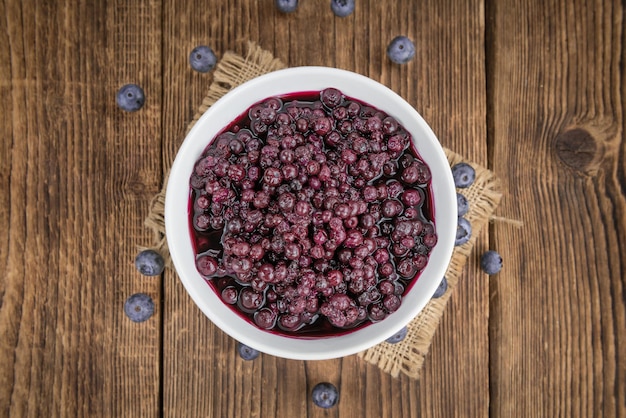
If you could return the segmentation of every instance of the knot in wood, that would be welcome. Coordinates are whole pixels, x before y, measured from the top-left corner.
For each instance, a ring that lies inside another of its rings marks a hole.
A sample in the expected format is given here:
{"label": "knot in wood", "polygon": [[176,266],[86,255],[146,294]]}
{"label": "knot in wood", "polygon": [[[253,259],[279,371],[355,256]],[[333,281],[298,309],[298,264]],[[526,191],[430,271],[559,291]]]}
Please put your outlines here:
{"label": "knot in wood", "polygon": [[587,130],[580,128],[573,128],[558,135],[555,141],[555,148],[556,154],[560,160],[568,166],[577,171],[587,174],[591,174],[598,165],[599,161],[602,157],[602,146]]}

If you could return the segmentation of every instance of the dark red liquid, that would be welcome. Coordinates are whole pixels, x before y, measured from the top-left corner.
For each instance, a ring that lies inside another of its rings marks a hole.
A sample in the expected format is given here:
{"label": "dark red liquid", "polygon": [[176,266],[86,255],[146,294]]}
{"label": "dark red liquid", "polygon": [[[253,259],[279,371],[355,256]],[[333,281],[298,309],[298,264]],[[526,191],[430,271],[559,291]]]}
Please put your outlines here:
{"label": "dark red liquid", "polygon": [[[205,254],[209,254],[219,260],[223,254],[223,240],[224,232],[223,228],[215,229],[210,228],[206,231],[200,231],[194,227],[198,211],[195,207],[199,189],[191,187],[188,207],[190,234],[194,250],[198,257]],[[313,322],[292,331],[284,329],[277,325],[267,331],[273,333],[300,338],[315,338],[339,335],[349,333],[366,326],[373,322],[368,318],[358,321],[345,328],[339,328],[333,325],[322,315],[318,313],[313,316]],[[419,219],[434,226],[435,219],[431,180],[419,187],[424,193],[424,199],[419,208]],[[295,93],[279,97],[283,103],[282,110],[296,102],[301,106],[315,108],[314,102],[320,98],[320,91]],[[221,298],[222,290],[233,285],[239,292],[250,284],[240,283],[236,278],[236,274],[226,274],[219,277],[214,277],[206,281]],[[247,110],[223,129],[216,137],[223,133],[249,129],[252,122]],[[397,278],[397,282],[402,285],[404,295],[409,291],[417,280],[423,268],[410,279]],[[248,313],[237,304],[229,305],[233,311],[254,325],[254,313]],[[399,170],[396,174],[376,178],[367,182],[369,185],[383,181],[400,180]],[[362,108],[370,108],[375,113],[378,109],[354,99],[345,97],[344,102],[352,101],[361,104]],[[406,151],[421,161],[412,141]],[[269,284],[263,294],[265,298],[269,289],[273,289],[273,285]],[[213,141],[207,148],[214,146]]]}

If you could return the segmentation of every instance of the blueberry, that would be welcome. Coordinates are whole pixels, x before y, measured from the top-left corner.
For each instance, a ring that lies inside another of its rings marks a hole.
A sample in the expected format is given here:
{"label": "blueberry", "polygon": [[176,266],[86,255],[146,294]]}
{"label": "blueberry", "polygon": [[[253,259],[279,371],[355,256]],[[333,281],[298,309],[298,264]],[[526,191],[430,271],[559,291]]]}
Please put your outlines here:
{"label": "blueberry", "polygon": [[406,336],[409,329],[405,326],[396,333],[390,337],[386,340],[387,343],[394,344],[398,343],[403,340]]}
{"label": "blueberry", "polygon": [[412,41],[408,37],[404,36],[397,36],[392,40],[387,48],[387,54],[390,60],[395,63],[400,64],[404,64],[410,61],[414,57],[415,53],[415,47]]}
{"label": "blueberry", "polygon": [[503,262],[501,257],[499,253],[493,250],[489,250],[484,253],[481,257],[480,264],[484,272],[490,275],[498,273],[503,267]]}
{"label": "blueberry", "polygon": [[466,188],[470,186],[474,182],[475,178],[475,170],[469,164],[465,163],[459,163],[452,167],[452,173],[455,185],[459,188]]}
{"label": "blueberry", "polygon": [[455,245],[457,246],[462,245],[469,241],[471,237],[472,232],[472,228],[470,222],[466,219],[462,217],[458,217],[458,223],[457,227]]}
{"label": "blueberry", "polygon": [[124,307],[124,311],[131,321],[136,322],[141,322],[145,321],[151,317],[154,311],[154,303],[151,297],[143,293],[138,293],[130,296],[126,301]]}
{"label": "blueberry", "polygon": [[209,46],[201,45],[194,48],[191,52],[189,56],[189,62],[192,68],[193,69],[201,73],[206,73],[210,71],[214,68],[217,63],[217,58],[213,50]]}
{"label": "blueberry", "polygon": [[444,277],[435,291],[432,297],[433,298],[439,298],[444,295],[448,288],[447,279]]}
{"label": "blueberry", "polygon": [[255,359],[260,355],[259,351],[244,344],[240,342],[237,342],[237,351],[240,356],[243,360],[250,361]]}
{"label": "blueberry", "polygon": [[165,262],[163,257],[157,252],[150,249],[141,251],[136,257],[135,260],[135,266],[139,272],[143,275],[150,276],[155,276],[160,275],[163,271],[165,266]]}
{"label": "blueberry", "polygon": [[135,84],[126,84],[119,89],[117,93],[116,100],[119,107],[123,110],[129,112],[134,112],[140,109],[144,105],[145,101],[145,97],[143,89],[139,86]]}
{"label": "blueberry", "polygon": [[293,12],[297,9],[299,0],[275,0],[276,7],[277,7],[279,11],[285,13],[289,13]]}
{"label": "blueberry", "polygon": [[331,0],[330,5],[331,9],[336,16],[341,17],[345,17],[353,13],[355,8],[355,0]]}
{"label": "blueberry", "polygon": [[469,203],[466,197],[463,195],[457,192],[457,204],[458,216],[464,216],[469,210]]}
{"label": "blueberry", "polygon": [[332,407],[338,403],[339,397],[339,393],[337,389],[333,384],[327,382],[323,382],[317,384],[312,390],[311,394],[313,402],[316,406],[327,409]]}

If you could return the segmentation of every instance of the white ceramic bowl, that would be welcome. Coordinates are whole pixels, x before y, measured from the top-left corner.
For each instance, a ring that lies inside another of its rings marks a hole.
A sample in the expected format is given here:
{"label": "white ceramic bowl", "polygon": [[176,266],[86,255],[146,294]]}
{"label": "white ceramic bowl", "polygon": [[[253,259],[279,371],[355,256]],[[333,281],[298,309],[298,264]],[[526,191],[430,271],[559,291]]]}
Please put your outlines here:
{"label": "white ceramic bowl", "polygon": [[[166,235],[174,266],[188,293],[205,315],[221,329],[235,339],[264,353],[289,359],[318,360],[347,356],[370,348],[388,338],[410,322],[429,301],[444,275],[453,251],[457,220],[455,188],[447,159],[436,136],[415,109],[394,92],[381,84],[366,77],[347,71],[322,67],[296,67],[263,75],[232,90],[207,110],[186,137],[172,166],[167,187],[165,210]],[[321,90],[328,87],[338,88],[344,94],[369,104],[396,118],[412,135],[417,150],[432,172],[432,184],[436,230],[439,240],[430,255],[429,261],[419,278],[403,298],[401,307],[382,321],[343,335],[313,339],[292,338],[261,330],[232,311],[197,272],[188,221],[189,179],[196,161],[216,134],[253,104],[269,97],[293,92]]]}

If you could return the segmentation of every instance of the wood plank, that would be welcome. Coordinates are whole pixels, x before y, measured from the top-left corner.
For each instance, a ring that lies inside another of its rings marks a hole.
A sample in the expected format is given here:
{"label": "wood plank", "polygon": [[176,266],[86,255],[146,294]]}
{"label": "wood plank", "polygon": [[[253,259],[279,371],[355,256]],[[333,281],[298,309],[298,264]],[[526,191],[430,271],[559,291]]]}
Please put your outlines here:
{"label": "wood plank", "polygon": [[490,108],[494,114],[490,124],[493,142],[493,167],[508,191],[499,214],[525,222],[520,230],[503,224],[495,224],[494,245],[506,261],[504,270],[491,280],[492,305],[490,318],[492,410],[494,416],[547,416],[558,417],[597,416],[626,416],[626,314],[624,292],[626,249],[625,147],[623,139],[624,125],[624,5],[618,1],[577,2],[551,0],[523,2],[490,2],[489,13]]}
{"label": "wood plank", "polygon": [[[446,145],[481,163],[487,162],[485,81],[483,36],[484,18],[482,1],[458,2],[396,2],[359,1],[354,15],[343,19],[335,18],[327,7],[314,2],[302,1],[297,12],[287,15],[278,14],[270,2],[225,1],[191,2],[184,10],[171,0],[164,5],[164,85],[168,86],[164,98],[164,162],[171,162],[183,138],[186,127],[211,82],[211,75],[196,74],[188,67],[187,58],[190,49],[201,43],[209,44],[220,56],[227,48],[242,53],[245,40],[256,41],[289,65],[327,65],[352,70],[381,81],[402,95],[422,113]],[[284,360],[263,355],[250,364],[237,358],[233,341],[210,323],[195,306],[174,275],[167,275],[164,284],[165,307],[164,318],[164,416],[190,415],[242,417],[259,416],[341,416],[412,417],[428,414],[435,416],[486,416],[488,412],[488,281],[464,279],[452,301],[437,335],[420,383],[404,377],[395,379],[354,356],[339,360],[310,362]],[[417,58],[407,66],[394,65],[386,59],[385,50],[389,40],[400,34],[408,35],[417,42]],[[308,393],[321,380],[331,381],[341,387],[342,397],[338,408],[325,412],[311,404]],[[469,267],[476,268],[475,259]]]}
{"label": "wood plank", "polygon": [[[132,263],[138,244],[148,244],[149,235],[141,228],[150,196],[158,189],[160,178],[160,6],[152,1],[126,9],[122,3],[98,3],[10,1],[2,3],[0,85],[4,99],[0,104],[2,117],[2,213],[0,225],[8,238],[2,241],[0,262],[2,266],[0,314],[0,416],[153,416],[158,414],[159,378],[159,314],[143,325],[132,324],[123,314],[124,300],[135,290],[154,295],[159,313],[160,279],[140,279]],[[124,115],[115,105],[115,94],[121,83],[133,80],[142,84],[149,98],[146,107],[134,115]]]}
{"label": "wood plank", "polygon": [[[106,173],[103,196],[113,196],[115,200],[108,200],[103,212],[104,240],[109,244],[108,249],[112,254],[106,257],[106,271],[111,272],[114,288],[107,286],[105,299],[114,309],[107,313],[104,334],[113,337],[113,347],[105,349],[105,357],[112,363],[105,368],[107,380],[115,383],[105,395],[105,399],[112,399],[111,416],[160,416],[162,298],[162,277],[141,277],[132,264],[139,246],[151,244],[152,237],[143,226],[151,197],[160,190],[162,175],[162,68],[161,64],[162,18],[160,1],[131,1],[117,0],[107,4],[105,21],[108,58],[106,96],[100,101],[107,103],[107,130],[104,167]],[[128,320],[123,311],[124,301],[137,291],[151,296],[155,304],[155,314],[148,321],[138,324]],[[138,83],[145,91],[146,103],[142,109],[135,113],[122,112],[113,101],[114,94],[125,83]]]}

